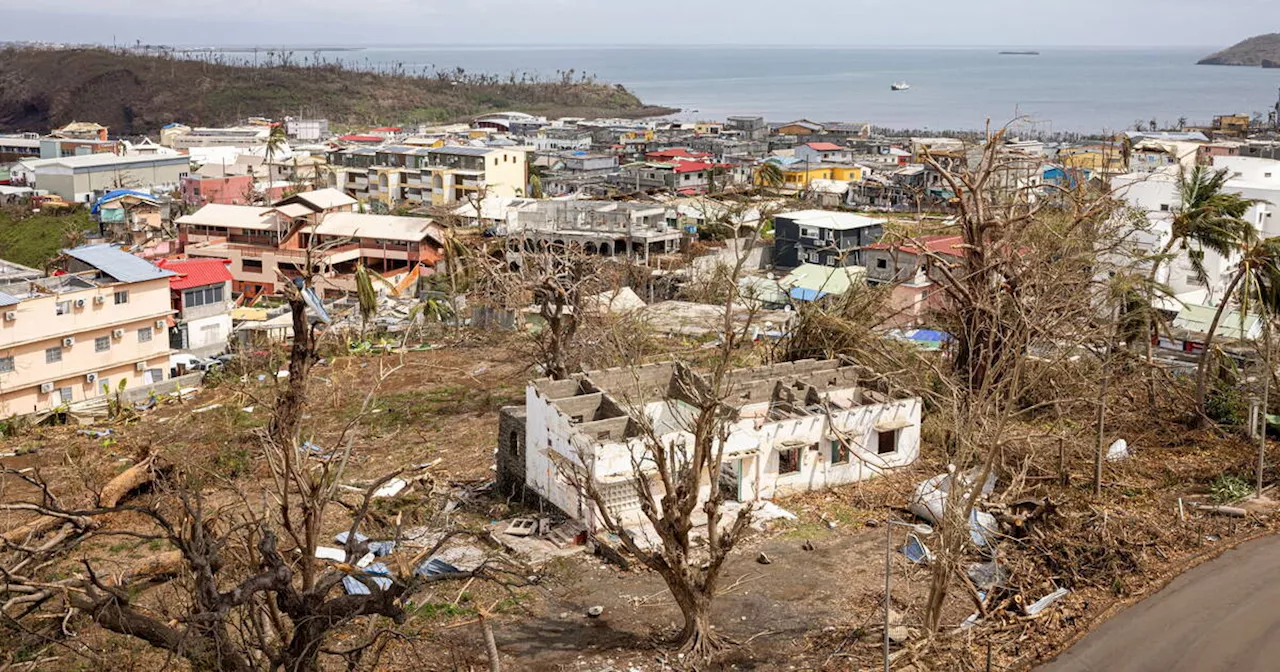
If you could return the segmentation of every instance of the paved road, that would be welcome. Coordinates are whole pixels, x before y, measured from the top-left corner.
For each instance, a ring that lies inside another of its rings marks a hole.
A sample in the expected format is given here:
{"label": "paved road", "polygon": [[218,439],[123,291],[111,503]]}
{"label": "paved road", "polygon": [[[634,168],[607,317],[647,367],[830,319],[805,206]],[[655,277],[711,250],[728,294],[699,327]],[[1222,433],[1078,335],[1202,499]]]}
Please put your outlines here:
{"label": "paved road", "polygon": [[1110,619],[1052,662],[1039,668],[1037,672],[1268,672],[1280,670],[1280,536],[1271,536],[1245,544],[1181,575],[1161,591]]}

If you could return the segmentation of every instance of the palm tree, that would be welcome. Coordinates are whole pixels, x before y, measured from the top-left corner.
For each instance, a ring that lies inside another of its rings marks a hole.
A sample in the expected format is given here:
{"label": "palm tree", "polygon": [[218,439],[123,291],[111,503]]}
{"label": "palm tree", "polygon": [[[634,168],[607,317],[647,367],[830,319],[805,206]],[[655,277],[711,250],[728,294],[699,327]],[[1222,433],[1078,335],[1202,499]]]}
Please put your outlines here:
{"label": "palm tree", "polygon": [[756,179],[758,185],[768,187],[775,190],[781,188],[786,180],[783,172],[778,164],[770,161],[766,161],[759,166],[757,170]]}
{"label": "palm tree", "polygon": [[269,185],[273,181],[272,168],[274,161],[287,145],[287,135],[286,130],[283,124],[274,124],[271,128],[264,150],[264,158],[267,170],[267,181]]}
{"label": "palm tree", "polygon": [[1270,319],[1270,304],[1274,303],[1275,293],[1280,286],[1280,237],[1270,237],[1260,240],[1252,239],[1248,242],[1224,295],[1217,308],[1205,337],[1204,349],[1201,353],[1197,373],[1197,407],[1204,419],[1209,361],[1212,356],[1211,348],[1215,332],[1228,304],[1233,301],[1238,304],[1242,325],[1251,308],[1257,307],[1265,319]]}
{"label": "palm tree", "polygon": [[[1230,175],[1226,169],[1216,171],[1197,165],[1189,173],[1181,170],[1177,187],[1179,201],[1172,218],[1169,239],[1152,261],[1147,285],[1149,289],[1157,286],[1157,277],[1161,263],[1177,248],[1188,252],[1193,272],[1200,283],[1207,286],[1208,280],[1203,263],[1205,249],[1225,257],[1238,250],[1255,235],[1251,224],[1242,217],[1256,201],[1224,190]],[[1150,340],[1153,327],[1149,310],[1144,322],[1148,370],[1152,370],[1154,358]],[[1155,399],[1154,377],[1149,377],[1149,395],[1152,405]],[[1153,296],[1148,295],[1149,304],[1154,304]]]}

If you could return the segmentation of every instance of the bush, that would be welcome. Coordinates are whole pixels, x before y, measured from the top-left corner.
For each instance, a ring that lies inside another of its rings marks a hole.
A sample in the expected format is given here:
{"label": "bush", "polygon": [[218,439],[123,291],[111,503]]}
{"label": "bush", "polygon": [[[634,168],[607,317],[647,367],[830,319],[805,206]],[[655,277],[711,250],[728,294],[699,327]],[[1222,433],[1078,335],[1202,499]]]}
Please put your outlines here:
{"label": "bush", "polygon": [[1253,493],[1253,488],[1248,481],[1234,474],[1220,474],[1210,486],[1211,497],[1215,503],[1223,504],[1241,499]]}
{"label": "bush", "polygon": [[1210,419],[1222,427],[1237,428],[1245,425],[1248,409],[1248,405],[1241,391],[1226,381],[1220,379],[1215,382],[1206,399],[1206,413]]}

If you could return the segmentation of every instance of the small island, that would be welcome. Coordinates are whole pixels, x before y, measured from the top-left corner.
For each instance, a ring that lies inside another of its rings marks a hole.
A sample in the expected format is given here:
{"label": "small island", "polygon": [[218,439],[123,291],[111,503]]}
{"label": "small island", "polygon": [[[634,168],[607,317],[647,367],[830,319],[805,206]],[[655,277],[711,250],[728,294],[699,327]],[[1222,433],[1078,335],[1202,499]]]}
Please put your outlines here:
{"label": "small island", "polygon": [[1210,55],[1198,61],[1199,65],[1220,65],[1274,68],[1280,67],[1280,32],[1252,37],[1226,49]]}
{"label": "small island", "polygon": [[1007,50],[998,52],[998,55],[1007,55],[1030,56],[1039,56],[1041,52],[1026,50]]}

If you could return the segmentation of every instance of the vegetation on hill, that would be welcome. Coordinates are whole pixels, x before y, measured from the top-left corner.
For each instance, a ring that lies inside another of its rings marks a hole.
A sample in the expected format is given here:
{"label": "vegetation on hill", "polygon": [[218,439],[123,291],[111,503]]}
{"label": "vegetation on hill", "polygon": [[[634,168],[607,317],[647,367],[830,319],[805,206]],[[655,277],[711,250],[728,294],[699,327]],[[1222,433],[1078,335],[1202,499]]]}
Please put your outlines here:
{"label": "vegetation on hill", "polygon": [[1274,63],[1280,63],[1280,33],[1272,33],[1252,37],[1202,59],[1197,64],[1206,65],[1219,65],[1275,67]]}
{"label": "vegetation on hill", "polygon": [[59,249],[78,241],[84,232],[96,230],[97,225],[90,217],[88,211],[82,208],[50,214],[46,213],[34,214],[18,211],[11,208],[2,208],[0,212],[0,258],[34,268],[40,269],[57,254]]}
{"label": "vegetation on hill", "polygon": [[459,120],[492,111],[517,110],[554,116],[652,116],[671,112],[666,108],[646,105],[620,85],[604,84],[569,70],[553,81],[511,75],[505,78],[467,73],[461,70],[414,73],[396,66],[370,73],[319,60],[299,62],[282,53],[257,66],[211,58],[202,60],[92,48],[59,50],[10,48],[0,51],[0,131],[43,131],[78,119],[109,125],[113,134],[144,134],[173,122],[204,125],[230,124],[249,116],[299,116],[327,118],[339,124],[417,123]]}

